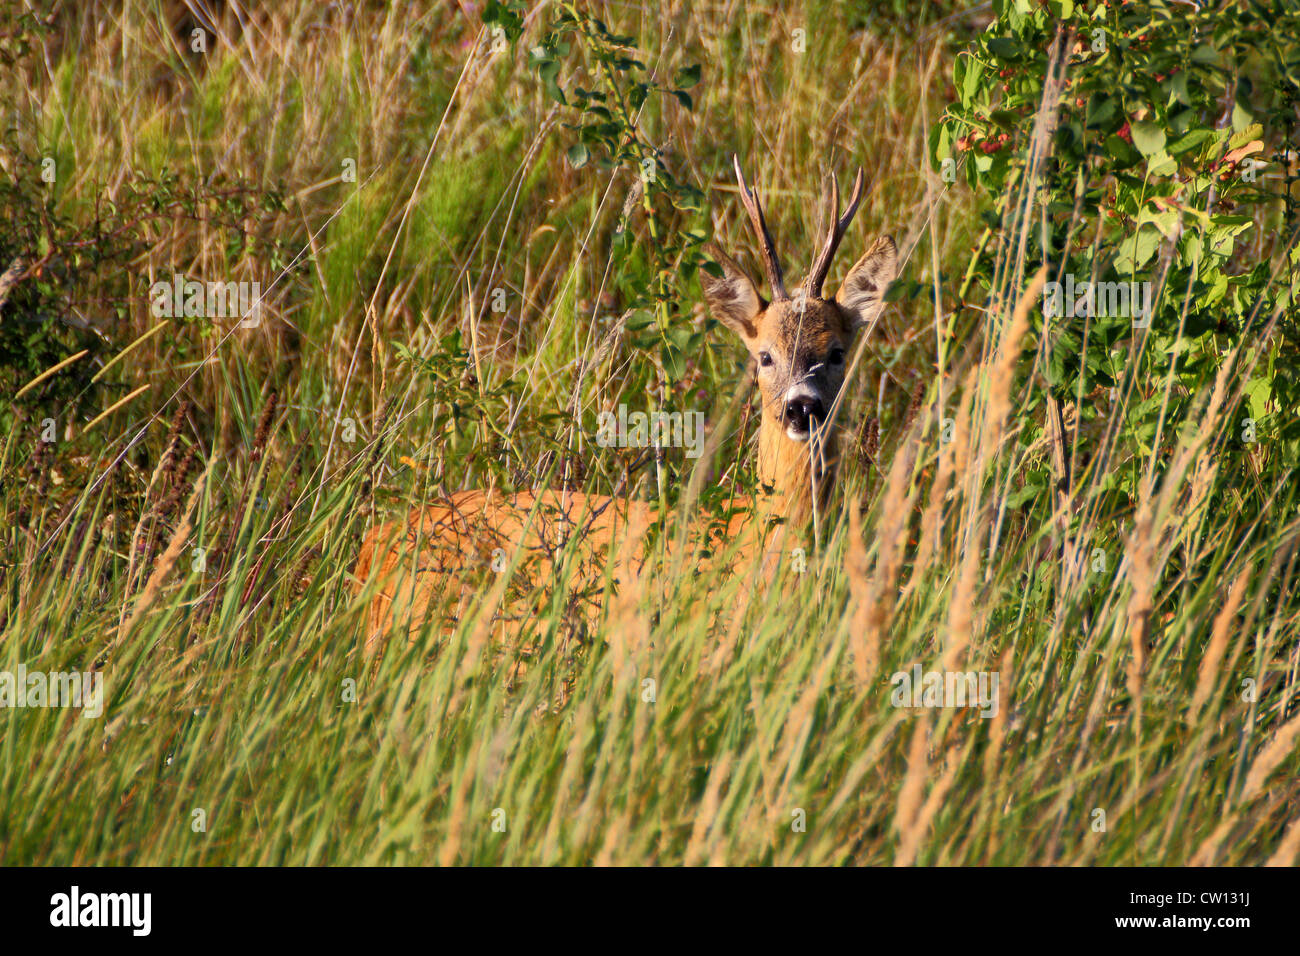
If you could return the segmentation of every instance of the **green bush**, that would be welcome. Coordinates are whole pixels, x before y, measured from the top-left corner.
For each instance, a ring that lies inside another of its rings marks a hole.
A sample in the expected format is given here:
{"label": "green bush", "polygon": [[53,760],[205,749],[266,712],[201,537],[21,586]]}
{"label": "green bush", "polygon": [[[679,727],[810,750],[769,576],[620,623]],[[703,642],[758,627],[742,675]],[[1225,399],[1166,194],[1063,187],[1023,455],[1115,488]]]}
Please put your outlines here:
{"label": "green bush", "polygon": [[[1076,406],[1082,423],[1100,425],[1122,404],[1121,448],[1127,458],[1168,452],[1170,437],[1181,427],[1196,427],[1192,407],[1213,383],[1229,350],[1244,344],[1250,361],[1234,418],[1243,425],[1225,453],[1239,455],[1252,440],[1260,473],[1292,468],[1300,457],[1300,430],[1292,413],[1300,397],[1300,331],[1294,297],[1300,284],[1295,152],[1296,107],[1300,100],[1300,13],[1267,4],[1236,4],[1213,8],[1160,2],[1085,4],[996,0],[994,23],[954,65],[955,103],[931,133],[932,163],[949,181],[960,180],[987,198],[985,236],[972,255],[962,295],[976,284],[990,294],[1010,270],[1027,275],[1046,264],[1049,281],[1061,282],[1062,315],[1035,309],[1039,369],[1047,383],[1021,410],[1032,440],[1047,397]],[[1101,296],[1091,314],[1069,314],[1065,293],[1070,282],[1118,282],[1150,295],[1149,315],[1103,314]],[[1037,176],[1026,178],[1040,103],[1053,136]],[[1130,468],[1120,488],[1131,497],[1138,469]],[[1159,386],[1169,375],[1176,381],[1167,401]],[[1045,488],[1045,475],[1026,494]]]}

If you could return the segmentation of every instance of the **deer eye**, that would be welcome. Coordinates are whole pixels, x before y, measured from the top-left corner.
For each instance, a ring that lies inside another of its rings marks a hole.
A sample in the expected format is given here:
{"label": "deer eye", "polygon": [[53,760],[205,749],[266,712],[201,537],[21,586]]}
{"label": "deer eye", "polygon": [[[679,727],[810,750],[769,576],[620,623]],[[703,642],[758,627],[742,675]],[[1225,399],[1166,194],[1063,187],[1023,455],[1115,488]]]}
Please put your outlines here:
{"label": "deer eye", "polygon": [[760,351],[758,358],[760,366],[765,367],[770,367],[773,363],[773,361],[770,353],[766,351]]}
{"label": "deer eye", "polygon": [[828,363],[835,365],[842,365],[845,359],[845,351],[841,348],[836,347],[830,352],[828,358]]}

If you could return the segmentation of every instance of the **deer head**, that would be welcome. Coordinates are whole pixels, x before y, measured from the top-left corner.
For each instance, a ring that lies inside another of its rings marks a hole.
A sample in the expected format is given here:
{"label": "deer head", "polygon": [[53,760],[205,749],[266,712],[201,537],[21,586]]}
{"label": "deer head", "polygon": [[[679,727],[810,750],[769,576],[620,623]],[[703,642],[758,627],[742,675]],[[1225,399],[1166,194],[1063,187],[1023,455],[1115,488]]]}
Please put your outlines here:
{"label": "deer head", "polygon": [[823,298],[822,289],[833,257],[862,199],[863,175],[859,168],[847,209],[840,214],[838,181],[833,173],[829,176],[828,233],[806,279],[791,296],[785,289],[781,265],[759,201],[746,182],[736,157],[732,157],[741,197],[753,228],[772,295],[769,301],[734,259],[718,249],[714,252],[723,273],[719,278],[703,271],[703,292],[714,317],[738,335],[755,360],[763,411],[760,445],[760,476],[765,483],[783,486],[799,478],[790,469],[807,471],[810,456],[804,443],[827,436],[820,434],[844,382],[848,350],[858,330],[871,324],[883,309],[884,295],[897,272],[897,250],[891,237],[880,237],[850,270],[834,296]]}

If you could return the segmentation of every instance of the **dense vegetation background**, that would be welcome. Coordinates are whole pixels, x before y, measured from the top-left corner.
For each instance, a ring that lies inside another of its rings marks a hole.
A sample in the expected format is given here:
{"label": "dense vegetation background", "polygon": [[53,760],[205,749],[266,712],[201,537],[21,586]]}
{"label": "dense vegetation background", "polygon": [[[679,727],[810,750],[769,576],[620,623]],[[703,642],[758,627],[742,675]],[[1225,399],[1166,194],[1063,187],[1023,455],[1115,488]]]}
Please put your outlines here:
{"label": "dense vegetation background", "polygon": [[[6,863],[1284,863],[1300,854],[1297,550],[1297,104],[1300,100],[1300,16],[1292,3],[802,3],[118,3],[11,3],[0,16],[0,420],[0,671],[98,669],[108,690],[103,717],[34,707],[0,712],[0,858]],[[790,273],[802,274],[822,232],[822,177],[864,167],[871,187],[827,286],[881,233],[893,234],[906,261],[883,323],[858,343],[841,424],[853,437],[840,498],[802,572],[773,587],[676,568],[623,584],[594,634],[576,620],[572,580],[545,581],[521,639],[499,640],[494,585],[449,628],[427,627],[368,667],[361,657],[362,614],[347,577],[367,526],[459,487],[568,487],[677,504],[693,479],[704,503],[748,489],[757,418],[742,348],[704,313],[698,284],[708,238],[755,264],[729,165],[734,151],[759,187]],[[702,411],[718,446],[704,458],[596,446],[596,415],[620,405]],[[998,713],[893,707],[891,676],[918,666],[998,674]],[[158,314],[150,288],[175,278],[260,284],[260,321]],[[1064,280],[1150,283],[1150,316],[1048,315],[1042,286]]]}

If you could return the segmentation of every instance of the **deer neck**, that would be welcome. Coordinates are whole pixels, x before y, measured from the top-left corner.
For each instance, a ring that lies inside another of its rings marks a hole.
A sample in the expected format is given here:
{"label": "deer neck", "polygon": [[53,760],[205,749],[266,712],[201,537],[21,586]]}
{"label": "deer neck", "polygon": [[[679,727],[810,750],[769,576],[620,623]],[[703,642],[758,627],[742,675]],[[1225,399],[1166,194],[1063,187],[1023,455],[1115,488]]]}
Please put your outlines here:
{"label": "deer neck", "polygon": [[822,428],[808,441],[796,441],[789,438],[781,421],[765,410],[760,429],[758,476],[763,487],[768,490],[766,501],[772,512],[783,514],[791,524],[802,523],[816,513],[824,513],[836,478],[838,457],[835,429]]}

